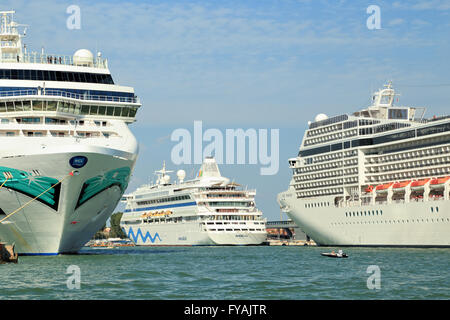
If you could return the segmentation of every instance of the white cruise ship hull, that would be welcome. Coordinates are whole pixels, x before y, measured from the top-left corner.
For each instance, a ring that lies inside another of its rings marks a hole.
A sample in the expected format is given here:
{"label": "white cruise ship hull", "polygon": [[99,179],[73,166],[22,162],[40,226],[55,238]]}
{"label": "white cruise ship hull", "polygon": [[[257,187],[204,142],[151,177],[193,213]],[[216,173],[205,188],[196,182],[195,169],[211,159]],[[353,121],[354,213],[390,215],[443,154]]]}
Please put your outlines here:
{"label": "white cruise ship hull", "polygon": [[283,209],[296,223],[299,227],[319,245],[328,246],[387,246],[410,247],[450,247],[450,200],[427,201],[403,203],[396,203],[358,206],[334,207],[334,197],[326,197],[304,200],[296,198],[294,192],[287,191],[279,195],[279,201]]}
{"label": "white cruise ship hull", "polygon": [[[59,181],[64,179],[55,195],[56,204],[35,200],[0,224],[0,239],[9,243],[15,243],[17,253],[24,255],[50,255],[77,252],[106,222],[115,208],[127,186],[136,158],[135,154],[107,148],[90,146],[67,147],[73,151],[56,153],[51,152],[0,159],[0,167],[3,172],[10,170],[38,173],[34,178],[47,177]],[[0,220],[16,210],[34,198],[22,190],[18,191],[14,185],[5,184],[0,190],[0,207],[4,214],[0,214]],[[84,167],[77,169],[70,166],[69,161],[74,156],[85,156],[88,160]],[[73,176],[68,175],[73,170],[77,170]]]}
{"label": "white cruise ship hull", "polygon": [[261,232],[229,231],[225,232],[209,231],[204,230],[201,224],[197,222],[193,223],[174,223],[169,226],[162,224],[149,226],[148,224],[144,224],[133,226],[125,226],[123,229],[129,238],[138,246],[191,246],[214,245],[258,245],[266,240],[266,232]]}

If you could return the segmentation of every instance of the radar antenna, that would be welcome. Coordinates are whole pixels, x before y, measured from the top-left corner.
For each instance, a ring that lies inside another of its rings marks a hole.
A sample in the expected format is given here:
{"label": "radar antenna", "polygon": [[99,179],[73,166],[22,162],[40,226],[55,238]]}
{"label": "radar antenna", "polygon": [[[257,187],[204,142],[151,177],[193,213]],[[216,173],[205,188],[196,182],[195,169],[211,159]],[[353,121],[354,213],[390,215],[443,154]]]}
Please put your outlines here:
{"label": "radar antenna", "polygon": [[170,170],[166,170],[166,164],[164,160],[163,163],[163,168],[161,170],[155,171],[155,175],[159,176],[158,177],[157,182],[157,184],[166,183],[166,181],[167,181],[165,177],[168,176],[167,173],[170,173],[174,171]]}

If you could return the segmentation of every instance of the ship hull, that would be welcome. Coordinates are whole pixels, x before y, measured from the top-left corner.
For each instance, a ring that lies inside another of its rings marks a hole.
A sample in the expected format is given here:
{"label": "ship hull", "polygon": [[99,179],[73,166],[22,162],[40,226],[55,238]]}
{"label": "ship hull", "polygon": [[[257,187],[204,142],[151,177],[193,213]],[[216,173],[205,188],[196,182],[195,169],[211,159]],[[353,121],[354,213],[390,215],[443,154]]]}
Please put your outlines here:
{"label": "ship hull", "polygon": [[[78,251],[106,222],[115,208],[127,186],[136,159],[135,155],[115,150],[106,148],[87,148],[79,147],[77,152],[48,153],[1,159],[0,166],[4,172],[17,171],[25,175],[29,174],[38,179],[50,179],[61,182],[51,189],[53,193],[53,198],[47,201],[42,200],[46,194],[34,200],[35,195],[23,188],[21,189],[8,181],[0,190],[0,207],[3,214],[0,214],[0,220],[19,208],[23,207],[0,224],[0,239],[9,243],[15,243],[17,252],[22,255],[55,255],[61,253],[73,253]],[[87,162],[82,168],[73,168],[69,162],[73,157],[86,157]],[[69,175],[71,171],[75,171],[74,175]]]}
{"label": "ship hull", "polygon": [[227,232],[207,231],[203,229],[202,225],[197,222],[195,223],[174,223],[169,226],[165,225],[153,225],[151,226],[144,224],[133,226],[123,226],[123,230],[132,241],[138,246],[185,246],[220,245],[225,246],[230,245],[258,245],[266,240],[266,232]]}
{"label": "ship hull", "polygon": [[358,206],[335,207],[333,197],[326,197],[304,200],[295,198],[295,193],[287,191],[279,196],[279,201],[284,210],[296,223],[302,230],[318,244],[324,246],[384,246],[407,247],[450,247],[450,200],[401,202],[395,203]]}

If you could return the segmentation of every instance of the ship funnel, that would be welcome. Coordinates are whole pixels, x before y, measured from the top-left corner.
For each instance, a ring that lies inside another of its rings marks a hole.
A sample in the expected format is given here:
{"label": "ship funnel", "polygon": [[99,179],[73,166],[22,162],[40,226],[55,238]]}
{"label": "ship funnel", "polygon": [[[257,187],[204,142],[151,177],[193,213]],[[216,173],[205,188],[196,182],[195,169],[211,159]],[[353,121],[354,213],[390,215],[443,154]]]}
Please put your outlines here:
{"label": "ship funnel", "polygon": [[218,166],[215,159],[211,157],[206,157],[204,160],[202,165],[197,176],[198,177],[221,177],[220,170],[219,172]]}

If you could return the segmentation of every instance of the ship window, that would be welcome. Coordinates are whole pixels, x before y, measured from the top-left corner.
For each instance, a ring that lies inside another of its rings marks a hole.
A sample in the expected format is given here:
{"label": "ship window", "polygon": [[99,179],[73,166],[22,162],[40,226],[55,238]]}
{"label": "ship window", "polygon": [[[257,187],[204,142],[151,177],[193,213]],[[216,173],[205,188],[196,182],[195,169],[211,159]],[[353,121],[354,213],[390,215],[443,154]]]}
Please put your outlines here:
{"label": "ship window", "polygon": [[137,111],[137,107],[132,107],[130,108],[129,117],[133,117],[135,116]]}
{"label": "ship window", "polygon": [[23,111],[22,102],[20,101],[15,101],[15,111]]}
{"label": "ship window", "polygon": [[81,108],[81,114],[85,115],[89,114],[89,107],[91,106],[87,105],[82,105]]}
{"label": "ship window", "polygon": [[98,109],[98,114],[101,115],[105,115],[106,111],[106,106],[99,106]]}
{"label": "ship window", "polygon": [[98,106],[92,105],[90,107],[90,115],[96,115],[98,112]]}
{"label": "ship window", "polygon": [[26,100],[24,101],[23,102],[23,107],[24,111],[28,111],[31,110],[31,101]]}
{"label": "ship window", "polygon": [[129,112],[129,108],[125,107],[123,107],[122,110],[122,117],[128,117]]}
{"label": "ship window", "polygon": [[57,102],[55,101],[47,101],[47,111],[56,111],[57,107]]}
{"label": "ship window", "polygon": [[[406,120],[408,116],[408,110],[406,109],[389,109],[389,113],[388,118],[391,119],[402,119]],[[387,97],[382,97],[385,98],[389,98]]]}
{"label": "ship window", "polygon": [[38,77],[37,70],[33,70],[29,71],[31,72],[31,80],[38,80]]}
{"label": "ship window", "polygon": [[17,122],[19,122],[27,124],[33,124],[40,123],[40,118],[17,118]]}
{"label": "ship window", "polygon": [[14,110],[14,103],[12,102],[6,102],[6,107],[8,112],[14,112],[15,108]]}
{"label": "ship window", "polygon": [[43,109],[43,101],[35,100],[37,101],[33,101],[32,106],[33,106],[33,110],[38,111],[42,111]]}
{"label": "ship window", "polygon": [[110,116],[112,116],[114,113],[114,107],[107,107],[107,112],[106,114]]}

